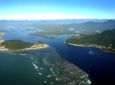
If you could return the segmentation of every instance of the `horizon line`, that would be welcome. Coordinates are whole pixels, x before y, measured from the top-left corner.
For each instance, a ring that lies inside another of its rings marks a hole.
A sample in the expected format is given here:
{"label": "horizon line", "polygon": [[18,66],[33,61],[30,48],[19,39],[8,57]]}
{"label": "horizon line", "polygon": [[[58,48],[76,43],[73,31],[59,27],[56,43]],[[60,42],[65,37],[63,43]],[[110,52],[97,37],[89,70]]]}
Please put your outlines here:
{"label": "horizon line", "polygon": [[0,21],[39,21],[44,20],[42,21],[51,20],[114,20],[115,18],[103,18],[105,19],[99,18],[81,18],[75,19],[77,18],[72,18],[70,19],[0,19]]}

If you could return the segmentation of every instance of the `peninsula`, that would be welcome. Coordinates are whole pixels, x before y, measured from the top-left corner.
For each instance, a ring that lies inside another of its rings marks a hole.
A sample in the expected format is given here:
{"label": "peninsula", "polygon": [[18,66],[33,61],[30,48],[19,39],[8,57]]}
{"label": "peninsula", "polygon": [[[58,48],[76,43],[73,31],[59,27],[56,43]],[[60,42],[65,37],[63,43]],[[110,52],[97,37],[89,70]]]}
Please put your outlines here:
{"label": "peninsula", "polygon": [[115,29],[111,29],[113,30],[107,30],[101,33],[92,35],[83,36],[73,37],[65,41],[65,43],[69,44],[70,45],[79,46],[90,47],[94,47],[99,48],[103,50],[109,52],[107,51],[111,52],[115,52],[115,40],[114,36],[115,32]]}

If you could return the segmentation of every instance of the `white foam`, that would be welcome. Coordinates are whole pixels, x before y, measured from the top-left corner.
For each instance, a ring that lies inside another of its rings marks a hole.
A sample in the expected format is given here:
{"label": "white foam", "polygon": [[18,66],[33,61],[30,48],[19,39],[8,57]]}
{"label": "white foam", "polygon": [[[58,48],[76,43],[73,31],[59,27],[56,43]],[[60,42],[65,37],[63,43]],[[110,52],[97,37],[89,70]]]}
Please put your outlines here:
{"label": "white foam", "polygon": [[40,68],[34,63],[31,64],[33,65],[35,69],[36,69]]}
{"label": "white foam", "polygon": [[86,81],[88,82],[86,83],[91,84],[91,81],[89,80]]}
{"label": "white foam", "polygon": [[27,54],[18,54],[24,56],[29,55]]}
{"label": "white foam", "polygon": [[59,78],[55,78],[56,81],[59,81]]}
{"label": "white foam", "polygon": [[43,70],[43,68],[39,68],[42,70]]}
{"label": "white foam", "polygon": [[53,75],[48,75],[47,78],[49,78]]}
{"label": "white foam", "polygon": [[42,73],[37,73],[40,75],[42,75]]}
{"label": "white foam", "polygon": [[51,66],[50,70],[55,77],[55,74],[52,67]]}

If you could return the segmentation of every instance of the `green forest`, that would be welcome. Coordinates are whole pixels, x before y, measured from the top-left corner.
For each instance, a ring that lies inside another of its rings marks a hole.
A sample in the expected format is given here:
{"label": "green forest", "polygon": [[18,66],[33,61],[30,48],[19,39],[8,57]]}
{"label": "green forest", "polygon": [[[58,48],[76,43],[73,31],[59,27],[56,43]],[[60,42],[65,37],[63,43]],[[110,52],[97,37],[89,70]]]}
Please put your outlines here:
{"label": "green forest", "polygon": [[102,46],[109,47],[113,49],[115,49],[115,36],[114,38],[115,33],[115,29],[111,29],[113,30],[107,30],[101,33],[92,35],[82,36],[77,37],[73,37],[65,41],[68,43],[77,44],[89,45],[93,44],[92,45],[94,44]]}
{"label": "green forest", "polygon": [[25,42],[21,40],[9,40],[5,41],[1,44],[3,45],[7,48],[11,50],[18,50],[30,47],[34,44],[26,42]]}

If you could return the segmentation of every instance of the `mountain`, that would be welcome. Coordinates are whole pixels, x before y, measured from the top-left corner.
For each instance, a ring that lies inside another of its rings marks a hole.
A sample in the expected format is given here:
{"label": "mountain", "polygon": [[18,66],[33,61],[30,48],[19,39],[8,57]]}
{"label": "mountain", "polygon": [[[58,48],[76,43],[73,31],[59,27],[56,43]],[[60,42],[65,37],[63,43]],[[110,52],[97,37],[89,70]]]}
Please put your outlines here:
{"label": "mountain", "polygon": [[55,24],[59,25],[66,24],[70,24],[74,23],[75,24],[89,22],[89,21],[96,22],[103,22],[107,20],[105,19],[100,19],[102,20],[94,19],[64,19],[60,20],[0,20],[0,25],[3,24],[36,24],[40,25],[49,24]]}
{"label": "mountain", "polygon": [[72,24],[64,25],[64,27],[69,28],[73,28],[79,30],[97,30],[104,31],[108,29],[113,29],[115,26],[115,20],[106,20],[108,21],[100,22],[89,21],[87,22],[81,23],[75,24],[77,23]]}
{"label": "mountain", "polygon": [[13,28],[11,27],[18,28],[25,28],[23,27],[27,28],[31,27],[38,28],[42,28],[40,29],[44,28],[43,29],[48,27],[62,29],[70,29],[70,30],[72,29],[74,31],[85,30],[89,31],[91,30],[95,30],[104,31],[108,29],[112,29],[115,28],[115,20],[113,19],[109,20],[111,19],[104,19],[100,20],[96,19],[65,19],[63,20],[0,20],[0,28],[5,28],[3,27],[9,28]]}

